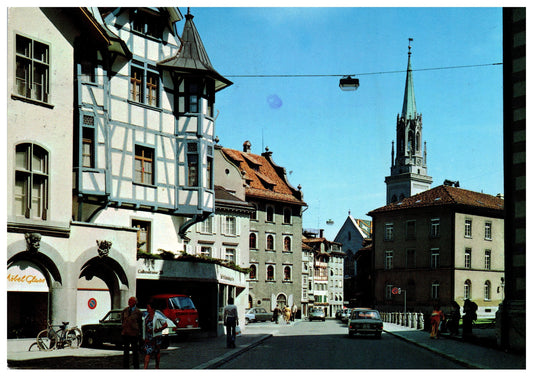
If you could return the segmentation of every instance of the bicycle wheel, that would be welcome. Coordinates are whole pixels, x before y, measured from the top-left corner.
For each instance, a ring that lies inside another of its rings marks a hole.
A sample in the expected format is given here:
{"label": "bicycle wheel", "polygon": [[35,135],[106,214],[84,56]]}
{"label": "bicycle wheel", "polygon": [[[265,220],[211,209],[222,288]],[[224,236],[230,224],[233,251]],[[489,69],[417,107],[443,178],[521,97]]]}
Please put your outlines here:
{"label": "bicycle wheel", "polygon": [[57,343],[57,334],[52,330],[43,330],[38,334],[37,339],[37,343],[40,350],[49,351],[54,349]]}
{"label": "bicycle wheel", "polygon": [[83,337],[82,333],[80,329],[76,327],[72,327],[74,328],[69,329],[66,334],[66,339],[67,345],[71,348],[78,348],[81,346]]}

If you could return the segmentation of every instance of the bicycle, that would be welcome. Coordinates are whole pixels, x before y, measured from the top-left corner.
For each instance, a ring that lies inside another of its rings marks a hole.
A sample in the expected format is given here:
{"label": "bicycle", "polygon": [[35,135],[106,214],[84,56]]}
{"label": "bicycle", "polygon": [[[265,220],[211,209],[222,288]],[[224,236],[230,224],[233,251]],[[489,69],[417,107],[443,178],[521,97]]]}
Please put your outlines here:
{"label": "bicycle", "polygon": [[[62,322],[62,325],[53,325],[48,322],[48,328],[39,332],[35,341],[29,348],[30,352],[34,345],[38,346],[39,350],[50,351],[54,349],[71,348],[78,348],[81,346],[83,337],[81,330],[76,326],[67,329],[69,322]],[[55,331],[54,327],[60,327]]]}

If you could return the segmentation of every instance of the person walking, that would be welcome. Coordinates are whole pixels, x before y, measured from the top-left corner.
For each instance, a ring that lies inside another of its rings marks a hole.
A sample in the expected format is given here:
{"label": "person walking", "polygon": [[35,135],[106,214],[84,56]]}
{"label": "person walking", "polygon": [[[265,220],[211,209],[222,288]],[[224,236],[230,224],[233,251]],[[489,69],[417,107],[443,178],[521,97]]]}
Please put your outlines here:
{"label": "person walking", "polygon": [[296,314],[298,310],[298,308],[296,304],[294,304],[292,308],[291,315],[291,321],[294,321],[295,319]]}
{"label": "person walking", "polygon": [[452,304],[452,311],[447,323],[447,329],[452,337],[458,334],[459,325],[459,321],[461,317],[460,312],[460,308],[459,304],[455,301],[453,301]]}
{"label": "person walking", "polygon": [[235,343],[236,327],[239,323],[238,322],[238,313],[237,308],[234,304],[233,298],[230,297],[228,300],[228,304],[224,308],[224,326],[226,326],[226,344],[227,348],[234,348],[236,347]]}
{"label": "person walking", "polygon": [[473,321],[477,320],[477,304],[476,304],[468,299],[465,299],[463,309],[464,314],[462,318],[463,318],[463,339],[469,339],[472,335],[472,329]]}
{"label": "person walking", "polygon": [[122,311],[121,316],[122,327],[121,334],[123,346],[123,368],[128,369],[129,367],[129,352],[131,347],[133,366],[137,370],[139,367],[139,334],[142,322],[142,313],[137,306],[137,300],[135,297],[131,297],[128,301],[128,306]]}
{"label": "person walking", "polygon": [[290,310],[289,306],[285,306],[283,310],[284,314],[284,317],[285,323],[289,323],[291,315],[291,308]]}
{"label": "person walking", "polygon": [[438,339],[440,323],[444,319],[444,315],[441,309],[440,310],[440,305],[436,304],[430,318],[431,328],[430,338],[433,339]]}
{"label": "person walking", "polygon": [[155,368],[159,370],[160,364],[160,349],[162,341],[162,331],[169,326],[168,325],[164,316],[160,313],[157,313],[152,302],[147,305],[147,310],[144,314],[143,330],[145,359],[144,360],[144,369],[148,368],[151,357],[155,357]]}
{"label": "person walking", "polygon": [[273,315],[272,320],[277,324],[279,324],[279,316],[281,313],[281,311],[278,305],[277,304],[273,311]]}

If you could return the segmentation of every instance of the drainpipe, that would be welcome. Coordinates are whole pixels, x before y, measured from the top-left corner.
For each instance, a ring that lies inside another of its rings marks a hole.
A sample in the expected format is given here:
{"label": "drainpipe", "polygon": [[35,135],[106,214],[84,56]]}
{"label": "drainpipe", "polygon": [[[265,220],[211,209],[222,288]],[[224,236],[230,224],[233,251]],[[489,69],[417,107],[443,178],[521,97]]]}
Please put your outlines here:
{"label": "drainpipe", "polygon": [[204,214],[200,214],[196,215],[192,218],[180,226],[179,231],[179,235],[182,239],[186,239],[186,235],[187,231],[191,226],[195,224],[203,221],[207,219],[211,214],[212,213],[202,213]]}

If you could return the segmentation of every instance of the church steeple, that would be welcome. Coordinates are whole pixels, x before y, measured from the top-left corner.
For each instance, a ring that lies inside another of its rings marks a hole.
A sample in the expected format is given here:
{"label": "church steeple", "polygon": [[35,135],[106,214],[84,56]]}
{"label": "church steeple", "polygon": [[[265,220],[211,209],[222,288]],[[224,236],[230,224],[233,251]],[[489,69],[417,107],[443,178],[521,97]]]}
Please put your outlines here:
{"label": "church steeple", "polygon": [[406,79],[402,112],[402,116],[406,119],[412,119],[416,117],[416,103],[415,99],[413,77],[412,73],[411,60],[411,44],[410,44],[413,39],[409,37],[409,44],[407,72]]}
{"label": "church steeple", "polygon": [[394,141],[393,143],[391,169],[391,175],[385,178],[387,186],[387,203],[394,202],[429,189],[433,179],[427,175],[426,154],[425,142],[423,152],[422,149],[422,115],[417,113],[414,88],[411,59],[411,44],[412,38],[409,38],[407,70],[402,111],[397,117],[396,136],[396,158],[394,150]]}

